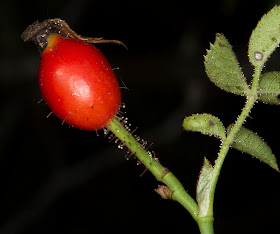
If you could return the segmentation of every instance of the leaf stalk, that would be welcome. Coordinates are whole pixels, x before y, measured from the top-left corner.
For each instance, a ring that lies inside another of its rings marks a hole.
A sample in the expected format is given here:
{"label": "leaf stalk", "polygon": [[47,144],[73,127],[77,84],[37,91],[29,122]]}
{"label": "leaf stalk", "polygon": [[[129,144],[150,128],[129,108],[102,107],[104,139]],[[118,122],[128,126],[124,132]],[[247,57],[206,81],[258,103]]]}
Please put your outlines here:
{"label": "leaf stalk", "polygon": [[241,113],[233,126],[226,139],[222,144],[222,146],[217,158],[214,168],[213,167],[212,178],[210,184],[210,201],[209,208],[211,213],[213,214],[213,210],[214,196],[215,191],[218,180],[223,163],[228,152],[234,140],[235,136],[245,121],[254,105],[257,99],[257,90],[262,67],[256,67],[253,78],[252,83],[252,85],[245,104],[244,108],[243,108]]}

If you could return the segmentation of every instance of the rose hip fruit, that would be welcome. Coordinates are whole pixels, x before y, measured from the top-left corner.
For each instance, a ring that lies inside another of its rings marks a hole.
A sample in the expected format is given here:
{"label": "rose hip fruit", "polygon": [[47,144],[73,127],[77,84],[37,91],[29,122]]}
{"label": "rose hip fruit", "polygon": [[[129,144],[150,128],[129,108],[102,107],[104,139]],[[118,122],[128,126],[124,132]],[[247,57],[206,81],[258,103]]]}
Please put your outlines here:
{"label": "rose hip fruit", "polygon": [[55,33],[47,36],[47,43],[41,54],[41,61],[39,69],[39,86],[44,99],[54,114],[64,122],[79,129],[90,130],[97,130],[105,127],[113,116],[118,112],[121,101],[121,94],[119,84],[116,77],[104,55],[94,46],[81,40],[64,37]]}

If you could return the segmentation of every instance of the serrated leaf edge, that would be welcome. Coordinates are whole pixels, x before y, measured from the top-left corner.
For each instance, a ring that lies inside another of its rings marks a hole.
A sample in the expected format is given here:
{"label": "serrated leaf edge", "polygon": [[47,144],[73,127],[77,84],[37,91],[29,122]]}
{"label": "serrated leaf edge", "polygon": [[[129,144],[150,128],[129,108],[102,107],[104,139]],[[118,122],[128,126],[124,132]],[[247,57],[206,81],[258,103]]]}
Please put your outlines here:
{"label": "serrated leaf edge", "polygon": [[[246,153],[248,152],[243,152],[239,150],[240,152],[245,153],[250,155],[254,158],[256,158],[260,160],[262,162],[268,165],[272,168],[279,172],[279,168],[276,160],[276,166],[273,165],[269,162],[268,164],[267,162],[262,160],[257,157],[259,156],[254,156],[258,154],[258,151],[256,150],[259,146],[258,144],[258,146],[251,150],[254,152],[252,154]],[[241,128],[244,128],[250,131],[250,135],[247,137],[249,138],[251,134],[255,134],[256,135],[261,139],[263,144],[264,144],[270,148],[272,154],[275,158],[276,159],[275,155],[273,154],[271,149],[263,139],[256,133],[244,127]],[[237,144],[242,145],[240,146],[246,148],[246,144],[245,144],[241,141],[240,141],[235,138],[234,138],[233,142]],[[232,125],[229,125],[228,128],[230,132]],[[234,148],[233,145],[232,147]]]}
{"label": "serrated leaf edge", "polygon": [[275,6],[262,16],[260,20],[258,22],[256,26],[253,30],[249,39],[248,53],[249,60],[252,65],[256,67],[261,66],[259,67],[263,67],[264,65],[268,60],[272,54],[279,46],[280,42],[276,41],[277,45],[273,48],[268,56],[263,56],[263,53],[262,53],[258,51],[254,51],[254,54],[258,53],[262,56],[260,60],[259,61],[256,59],[256,55],[253,56],[254,58],[259,64],[254,65],[254,62],[256,61],[251,61],[251,57],[249,52],[251,49],[251,39],[257,28],[262,20],[264,21],[268,19],[265,18],[271,17],[270,14],[275,14],[275,11],[277,11],[277,8],[280,8],[280,5],[275,5]]}
{"label": "serrated leaf edge", "polygon": [[[227,92],[242,96],[247,96],[247,93],[249,93],[250,88],[246,81],[246,77],[245,77],[237,58],[235,54],[232,55],[234,55],[234,59],[232,59],[232,61],[236,61],[238,66],[240,70],[242,80],[244,89],[244,93],[239,94],[226,90],[224,88],[218,87],[221,89]],[[215,44],[220,39],[217,39],[221,36],[223,36],[228,43],[231,50],[232,50],[232,47],[227,38],[221,33],[217,33],[216,35],[214,44],[210,43],[210,49],[206,49],[206,55],[202,56],[204,57],[204,64],[206,64],[206,62],[210,63],[209,58],[209,53],[211,53],[213,48]],[[227,71],[224,70],[224,69],[217,65],[217,63],[213,62],[221,71],[227,73],[231,74],[235,74],[236,73],[231,73]],[[218,53],[220,57],[230,60],[231,59],[226,58],[217,52]],[[205,69],[207,73],[207,71],[208,69]],[[216,84],[215,83],[211,81],[212,83]],[[210,77],[208,78],[211,80]],[[206,66],[204,67],[206,68]],[[219,83],[218,81],[217,83]]]}
{"label": "serrated leaf edge", "polygon": [[221,124],[224,130],[223,135],[224,136],[221,136],[217,134],[213,133],[214,134],[206,134],[206,132],[204,131],[198,131],[190,129],[185,129],[184,127],[184,123],[183,126],[184,130],[192,132],[196,132],[200,133],[204,135],[213,136],[221,140],[222,143],[226,138],[226,129],[223,124],[221,120],[217,117],[211,114],[207,113],[195,113],[197,114],[193,114],[189,116],[186,116],[184,120],[184,122],[187,117],[191,117],[205,114],[208,115],[212,116],[210,117],[215,117]]}

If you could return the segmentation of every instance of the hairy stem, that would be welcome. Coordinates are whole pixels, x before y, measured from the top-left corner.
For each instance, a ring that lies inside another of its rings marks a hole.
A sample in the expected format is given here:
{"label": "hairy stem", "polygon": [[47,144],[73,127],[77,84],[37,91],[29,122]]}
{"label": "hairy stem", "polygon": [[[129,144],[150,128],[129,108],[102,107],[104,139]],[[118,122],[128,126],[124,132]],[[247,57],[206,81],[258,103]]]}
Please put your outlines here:
{"label": "hairy stem", "polygon": [[187,210],[188,210],[191,215],[196,222],[198,220],[197,215],[197,211],[198,209],[197,204],[194,200],[186,191],[180,182],[173,173],[171,173],[168,169],[164,167],[147,151],[145,149],[123,125],[118,119],[117,117],[113,117],[107,126],[107,128],[115,134],[128,148],[149,171],[154,175],[156,179],[167,185],[170,190],[171,197],[170,198],[178,202]]}
{"label": "hairy stem", "polygon": [[237,120],[233,126],[226,139],[223,143],[214,167],[213,170],[212,178],[210,186],[210,201],[211,203],[209,207],[210,207],[210,214],[212,213],[213,216],[213,206],[215,189],[222,166],[229,149],[233,142],[236,134],[239,130],[245,121],[249,114],[253,106],[257,99],[257,90],[262,67],[256,67],[252,83],[251,89],[248,94],[246,103],[240,115],[237,119]]}

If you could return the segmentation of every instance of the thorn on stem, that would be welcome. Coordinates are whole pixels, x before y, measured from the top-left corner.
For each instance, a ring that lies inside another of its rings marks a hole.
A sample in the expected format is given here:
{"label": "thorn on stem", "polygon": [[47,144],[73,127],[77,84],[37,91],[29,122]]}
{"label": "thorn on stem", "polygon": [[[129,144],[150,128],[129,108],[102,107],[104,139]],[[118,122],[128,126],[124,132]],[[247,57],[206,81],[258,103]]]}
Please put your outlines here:
{"label": "thorn on stem", "polygon": [[106,135],[111,131],[107,128],[105,127],[103,128],[104,136],[108,136]]}
{"label": "thorn on stem", "polygon": [[146,171],[147,173],[148,168],[145,168],[145,169],[140,175],[141,178],[145,173]]}
{"label": "thorn on stem", "polygon": [[131,149],[128,149],[126,154],[125,157],[126,161],[127,159],[128,161],[133,154],[130,150]]}

